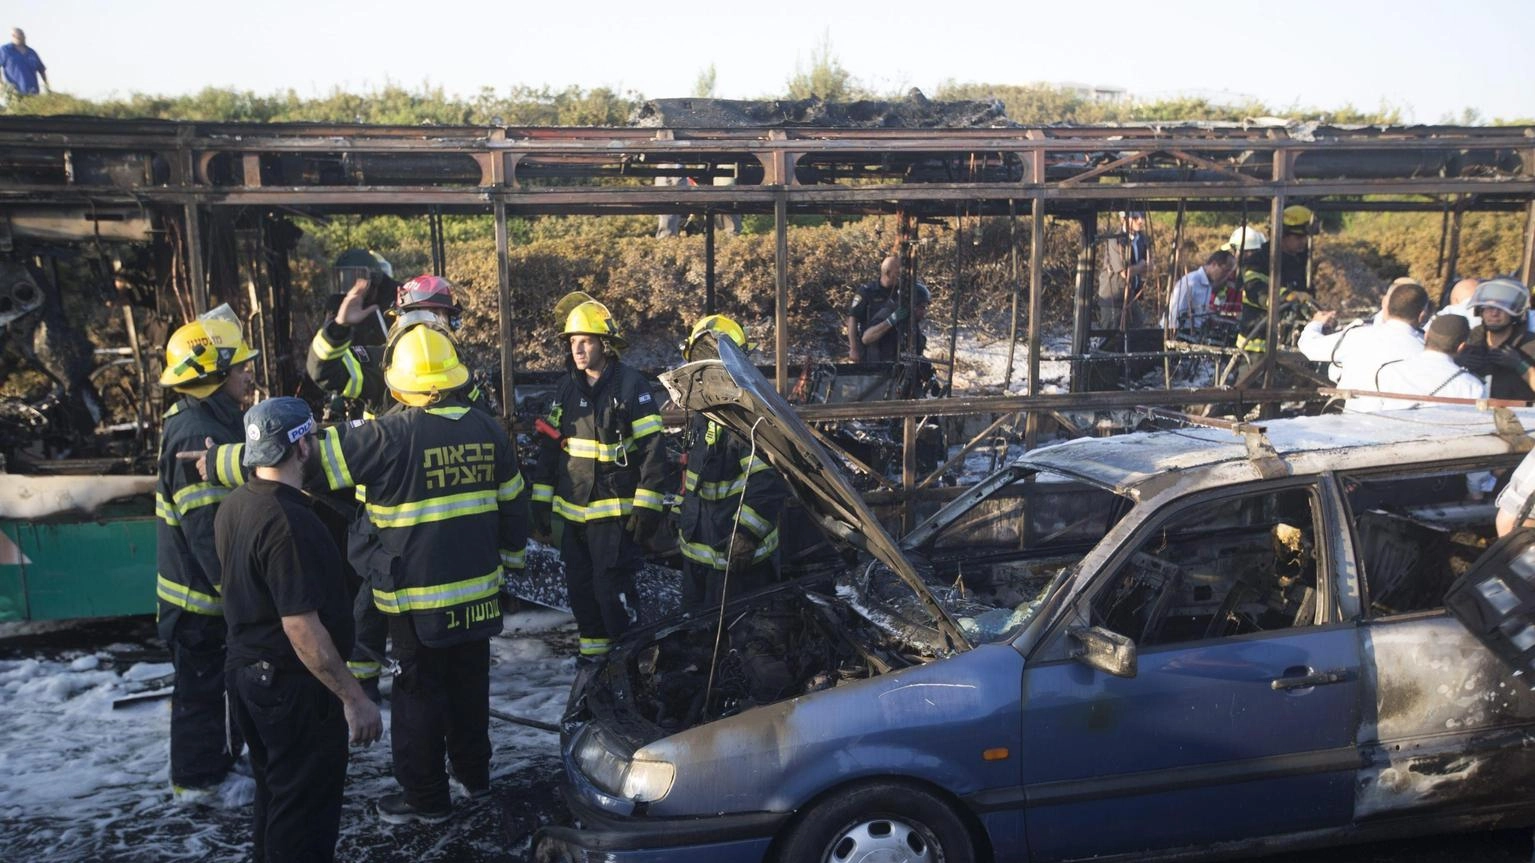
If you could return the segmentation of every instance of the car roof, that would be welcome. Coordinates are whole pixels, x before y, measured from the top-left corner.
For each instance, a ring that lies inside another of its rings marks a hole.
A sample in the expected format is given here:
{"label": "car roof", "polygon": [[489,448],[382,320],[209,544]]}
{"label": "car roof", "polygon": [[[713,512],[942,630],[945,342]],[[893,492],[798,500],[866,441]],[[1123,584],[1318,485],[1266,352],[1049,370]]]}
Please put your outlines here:
{"label": "car roof", "polygon": [[[1353,413],[1275,420],[1251,425],[1260,430],[1276,456],[1298,472],[1313,472],[1330,466],[1356,468],[1494,454],[1511,450],[1509,443],[1498,436],[1493,413],[1464,405],[1372,413]],[[1082,477],[1117,489],[1130,490],[1154,480],[1165,483],[1170,475],[1253,461],[1245,436],[1231,429],[1193,426],[1166,431],[1140,432],[1106,438],[1081,438],[1041,447],[1022,457],[1020,465]],[[1535,407],[1510,410],[1525,429],[1535,428]]]}

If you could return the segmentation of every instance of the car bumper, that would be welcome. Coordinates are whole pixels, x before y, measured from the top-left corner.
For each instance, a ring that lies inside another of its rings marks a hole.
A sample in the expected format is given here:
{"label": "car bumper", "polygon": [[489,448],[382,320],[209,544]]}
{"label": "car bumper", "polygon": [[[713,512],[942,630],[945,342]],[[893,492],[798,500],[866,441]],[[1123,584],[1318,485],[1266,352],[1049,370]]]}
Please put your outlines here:
{"label": "car bumper", "polygon": [[585,804],[572,788],[567,787],[565,798],[573,816],[583,827],[549,826],[538,831],[533,840],[534,858],[539,863],[679,863],[761,863],[775,834],[789,816],[785,813],[752,813],[686,818],[618,817]]}

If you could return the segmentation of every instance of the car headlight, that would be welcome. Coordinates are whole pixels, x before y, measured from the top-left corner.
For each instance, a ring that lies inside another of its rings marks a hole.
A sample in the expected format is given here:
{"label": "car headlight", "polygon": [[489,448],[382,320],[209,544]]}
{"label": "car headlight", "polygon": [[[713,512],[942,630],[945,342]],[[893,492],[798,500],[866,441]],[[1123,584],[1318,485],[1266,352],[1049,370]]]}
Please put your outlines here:
{"label": "car headlight", "polygon": [[608,793],[638,802],[652,802],[664,798],[669,792],[675,777],[675,766],[669,762],[639,758],[609,732],[604,729],[589,725],[580,735],[573,748],[575,761],[582,771],[594,784]]}

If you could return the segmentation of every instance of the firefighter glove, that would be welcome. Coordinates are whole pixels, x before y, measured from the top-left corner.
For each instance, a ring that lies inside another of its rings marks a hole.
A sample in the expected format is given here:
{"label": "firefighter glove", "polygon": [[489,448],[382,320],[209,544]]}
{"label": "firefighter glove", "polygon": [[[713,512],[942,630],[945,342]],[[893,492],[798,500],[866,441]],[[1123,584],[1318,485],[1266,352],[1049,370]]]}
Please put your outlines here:
{"label": "firefighter glove", "polygon": [[644,507],[635,506],[626,525],[626,530],[637,544],[645,545],[658,529],[661,521],[661,515],[658,511]]}
{"label": "firefighter glove", "polygon": [[1493,367],[1517,374],[1522,375],[1530,369],[1530,362],[1519,352],[1505,346],[1488,351],[1488,359]]}

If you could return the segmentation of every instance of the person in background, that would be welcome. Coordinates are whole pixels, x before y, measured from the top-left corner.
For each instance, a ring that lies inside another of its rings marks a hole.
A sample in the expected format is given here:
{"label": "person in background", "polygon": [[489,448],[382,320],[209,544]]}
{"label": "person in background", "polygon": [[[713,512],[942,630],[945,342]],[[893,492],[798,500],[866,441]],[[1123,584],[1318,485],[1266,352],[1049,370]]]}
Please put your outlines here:
{"label": "person in background", "polygon": [[1399,286],[1410,285],[1422,288],[1420,283],[1409,277],[1402,277],[1394,280],[1383,289],[1377,289],[1380,296],[1380,309],[1368,319],[1355,320],[1340,329],[1333,329],[1337,315],[1337,310],[1325,310],[1316,312],[1302,331],[1297,343],[1297,349],[1311,361],[1326,364],[1328,377],[1335,382],[1339,381],[1343,371],[1337,357],[1342,345],[1350,339],[1366,332],[1368,327],[1380,324],[1388,317],[1387,308],[1392,294]]}
{"label": "person in background", "polygon": [[[685,610],[717,605],[731,597],[764,587],[777,579],[776,552],[779,542],[779,516],[788,492],[781,477],[753,448],[750,441],[700,415],[693,415],[689,429],[684,493],[678,520],[681,552],[685,560],[681,599]],[[694,361],[694,346],[704,333],[713,332],[718,340],[730,340],[744,352],[748,349],[745,332],[737,322],[723,315],[709,315],[696,322],[683,349],[686,361]]]}
{"label": "person in background", "polygon": [[224,615],[228,630],[227,676],[232,711],[249,748],[256,789],[253,817],[253,858],[259,863],[334,860],[348,756],[347,744],[370,745],[383,734],[380,712],[348,670],[343,658],[350,649],[353,631],[349,592],[338,548],[301,490],[306,463],[314,453],[316,424],[307,404],[298,398],[280,397],[261,402],[244,415],[246,443],[241,462],[255,474],[226,498],[214,519],[215,543],[223,577]]}
{"label": "person in background", "polygon": [[1473,328],[1480,325],[1481,321],[1474,311],[1470,302],[1482,280],[1477,278],[1464,278],[1456,281],[1451,290],[1449,297],[1449,303],[1437,313],[1436,317],[1450,314],[1457,315],[1467,320],[1469,327]]}
{"label": "person in background", "polygon": [[[1376,374],[1383,365],[1395,360],[1405,360],[1418,356],[1424,349],[1423,337],[1417,328],[1428,309],[1427,291],[1416,283],[1396,284],[1390,291],[1386,307],[1386,319],[1380,324],[1357,328],[1354,335],[1338,344],[1332,354],[1332,361],[1342,369],[1337,383],[1340,389],[1377,392]],[[1347,412],[1375,412],[1383,409],[1382,400],[1373,396],[1350,397],[1343,406]]]}
{"label": "person in background", "polygon": [[1479,377],[1488,380],[1489,398],[1522,401],[1535,401],[1535,337],[1524,326],[1529,303],[1529,291],[1521,282],[1507,276],[1485,281],[1478,286],[1470,302],[1473,309],[1481,318],[1481,324],[1470,331],[1466,346],[1457,357],[1460,364]]}
{"label": "person in background", "polygon": [[1230,280],[1236,269],[1235,256],[1228,250],[1218,250],[1209,255],[1202,266],[1187,273],[1175,284],[1170,294],[1167,315],[1162,321],[1164,328],[1176,333],[1178,337],[1198,341],[1205,336],[1210,319],[1217,315],[1215,305],[1218,291]]}
{"label": "person in background", "polygon": [[179,452],[245,440],[240,413],[253,385],[248,363],[259,354],[245,342],[237,316],[226,304],[175,330],[166,346],[165,369],[158,383],[183,396],[165,415],[156,489],[158,631],[170,650],[176,677],[171,704],[170,780],[175,801],[185,804],[243,804],[254,789],[248,778],[230,772],[244,745],[226,712],[225,687],[226,634],[219,563],[214,540],[214,518],[229,490],[201,477],[195,466],[177,457]]}
{"label": "person in background", "polygon": [[[1383,392],[1457,398],[1480,399],[1486,394],[1484,382],[1460,366],[1454,359],[1468,338],[1470,328],[1464,318],[1454,314],[1437,316],[1431,321],[1425,335],[1423,351],[1417,355],[1389,361],[1381,365],[1376,374],[1376,391]],[[1406,409],[1422,406],[1426,402],[1400,399],[1381,399],[1380,410]]]}
{"label": "person in background", "polygon": [[1309,283],[1310,271],[1310,253],[1311,239],[1318,231],[1316,219],[1311,209],[1302,205],[1290,205],[1283,209],[1279,249],[1280,253],[1280,286],[1285,291],[1298,291],[1312,293]]}
{"label": "person in background", "polygon": [[0,67],[7,88],[22,96],[39,94],[39,81],[44,91],[51,92],[46,73],[46,68],[36,51],[27,45],[24,31],[18,27],[11,30],[11,42],[0,47]]}
{"label": "person in background", "polygon": [[[661,526],[665,458],[662,420],[646,378],[618,357],[626,344],[603,303],[588,299],[569,309],[560,332],[568,347],[567,374],[560,379],[545,422],[554,432],[541,435],[533,482],[533,522],[541,536],[557,536],[571,608],[579,631],[579,657],[588,661],[605,654],[633,621],[635,573],[643,566],[643,549]],[[554,533],[554,517],[559,518],[559,534]]]}
{"label": "person in background", "polygon": [[865,335],[869,327],[879,320],[875,315],[899,292],[902,275],[902,266],[899,256],[892,255],[882,259],[878,278],[859,286],[845,317],[845,334],[848,346],[849,362],[862,362],[866,360]]}
{"label": "person in background", "polygon": [[1146,216],[1143,211],[1126,211],[1121,213],[1121,231],[1103,238],[1104,245],[1100,257],[1096,304],[1098,329],[1119,330],[1142,326],[1143,317],[1138,300],[1151,264],[1149,238],[1145,232]]}

